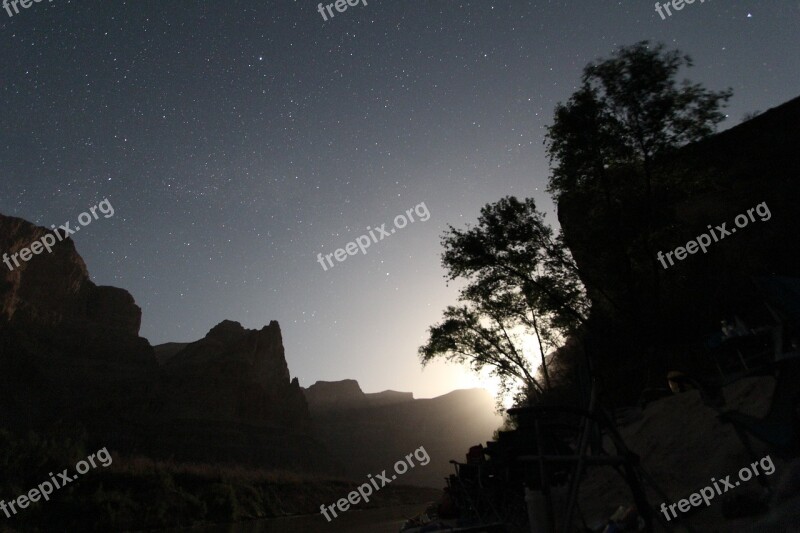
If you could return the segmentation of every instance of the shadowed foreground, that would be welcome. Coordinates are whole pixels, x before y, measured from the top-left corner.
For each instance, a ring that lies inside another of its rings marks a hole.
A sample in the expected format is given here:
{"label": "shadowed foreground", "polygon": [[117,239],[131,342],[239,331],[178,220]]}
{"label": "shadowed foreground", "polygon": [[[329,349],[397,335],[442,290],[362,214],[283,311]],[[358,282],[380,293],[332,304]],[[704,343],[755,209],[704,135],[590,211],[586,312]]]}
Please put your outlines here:
{"label": "shadowed foreground", "polygon": [[407,517],[418,513],[424,505],[402,505],[398,506],[360,511],[349,511],[328,523],[321,514],[256,521],[226,526],[213,526],[175,530],[174,531],[205,533],[301,533],[323,531],[333,533],[347,532],[358,533],[397,533]]}

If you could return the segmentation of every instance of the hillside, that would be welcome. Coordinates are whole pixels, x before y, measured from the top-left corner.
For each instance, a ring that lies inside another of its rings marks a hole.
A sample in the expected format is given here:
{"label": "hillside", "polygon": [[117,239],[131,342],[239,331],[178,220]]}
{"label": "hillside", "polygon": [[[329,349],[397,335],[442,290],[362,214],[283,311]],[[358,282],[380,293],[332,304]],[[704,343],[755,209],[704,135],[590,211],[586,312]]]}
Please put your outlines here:
{"label": "hillside", "polygon": [[[352,400],[345,406],[333,407],[318,396],[314,401],[309,400],[314,436],[328,448],[332,456],[342,466],[345,477],[359,479],[390,468],[394,463],[422,445],[432,460],[427,466],[414,468],[403,475],[403,483],[440,487],[444,486],[444,478],[454,471],[449,461],[453,459],[463,461],[468,447],[485,443],[502,423],[502,419],[494,411],[494,401],[488,393],[481,389],[455,391],[435,398],[411,400],[397,394],[387,395],[399,401],[390,404],[374,406],[376,399],[367,395],[360,403]],[[358,384],[350,380],[326,387],[334,398],[341,398],[341,393],[347,390],[354,391]]]}
{"label": "hillside", "polygon": [[[0,280],[0,427],[23,433],[28,431],[47,432],[55,422],[86,429],[90,442],[125,453],[141,453],[157,458],[235,463],[319,471],[328,471],[330,463],[323,448],[310,437],[308,408],[296,378],[292,381],[285,357],[279,325],[275,321],[258,331],[245,329],[238,323],[224,320],[199,341],[189,344],[174,344],[154,350],[139,334],[141,311],[130,294],[123,289],[95,285],[72,240],[66,237],[48,253],[35,256],[14,270],[3,269]],[[52,232],[23,220],[0,215],[0,249],[12,254]]]}
{"label": "hillside", "polygon": [[[587,191],[564,194],[558,204],[558,215],[566,241],[580,269],[580,275],[592,302],[591,329],[599,370],[603,374],[609,399],[616,403],[631,403],[645,387],[663,387],[666,371],[678,369],[701,375],[714,371],[705,353],[706,339],[718,329],[721,320],[755,307],[760,300],[752,276],[775,275],[794,277],[800,275],[800,220],[795,216],[800,187],[795,171],[800,167],[800,98],[796,98],[733,128],[683,148],[657,162],[649,212],[637,168],[611,168],[613,194],[610,203]],[[664,270],[655,258],[658,251],[668,252],[725,221],[730,229],[735,217],[765,202],[770,214],[708,247],[707,253],[697,253]]]}

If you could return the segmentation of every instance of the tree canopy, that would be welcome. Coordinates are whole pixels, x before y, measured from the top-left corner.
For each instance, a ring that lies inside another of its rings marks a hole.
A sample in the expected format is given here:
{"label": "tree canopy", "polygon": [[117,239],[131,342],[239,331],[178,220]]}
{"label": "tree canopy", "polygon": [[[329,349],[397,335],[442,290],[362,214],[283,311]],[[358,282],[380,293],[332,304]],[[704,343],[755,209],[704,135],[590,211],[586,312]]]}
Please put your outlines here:
{"label": "tree canopy", "polygon": [[602,189],[608,200],[611,193],[606,170],[611,166],[632,162],[641,166],[648,194],[651,186],[653,158],[711,134],[725,116],[720,110],[733,93],[729,90],[713,92],[687,80],[677,82],[679,70],[693,66],[691,58],[677,50],[667,51],[663,44],[652,45],[648,40],[633,45],[620,47],[611,58],[588,64],[584,69],[581,86],[564,105],[559,103],[555,111],[553,124],[548,127],[546,140],[548,155],[551,161],[552,173],[548,190],[557,197],[566,192],[589,187]]}
{"label": "tree canopy", "polygon": [[561,238],[545,223],[543,214],[537,210],[533,199],[518,200],[514,197],[506,197],[493,204],[487,204],[481,211],[477,226],[460,229],[449,226],[442,239],[442,264],[449,280],[462,280],[466,282],[459,295],[460,306],[448,306],[441,322],[429,328],[429,340],[418,350],[423,365],[437,358],[468,364],[476,372],[488,367],[501,383],[501,395],[517,386],[541,392],[548,387],[549,378],[546,365],[542,366],[542,382],[536,376],[536,369],[523,351],[522,344],[526,335],[535,338],[542,356],[555,349],[586,320],[588,304],[573,261]]}

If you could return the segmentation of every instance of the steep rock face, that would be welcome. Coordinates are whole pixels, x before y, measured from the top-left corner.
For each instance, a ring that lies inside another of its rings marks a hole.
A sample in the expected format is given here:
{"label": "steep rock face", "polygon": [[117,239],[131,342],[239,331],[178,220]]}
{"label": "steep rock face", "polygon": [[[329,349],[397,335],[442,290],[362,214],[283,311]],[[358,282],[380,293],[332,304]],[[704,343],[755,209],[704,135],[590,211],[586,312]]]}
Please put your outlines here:
{"label": "steep rock face", "polygon": [[[184,419],[198,419],[244,423],[256,426],[277,425],[300,428],[307,427],[309,419],[308,407],[296,379],[291,381],[285,357],[279,324],[274,321],[260,330],[246,330],[238,322],[224,321],[209,331],[204,338],[187,346],[175,354],[164,366],[167,385],[162,414],[171,418]],[[211,395],[201,391],[215,391]]]}
{"label": "steep rock face", "polygon": [[[760,299],[750,278],[765,275],[800,276],[800,249],[797,238],[800,226],[795,210],[800,191],[796,173],[800,163],[800,98],[796,98],[747,122],[683,148],[658,163],[660,171],[653,183],[652,210],[649,214],[639,186],[641,177],[625,169],[614,169],[617,181],[611,206],[593,192],[569,193],[559,200],[558,215],[565,239],[580,269],[582,280],[592,301],[592,345],[600,356],[597,366],[609,382],[607,389],[627,394],[620,401],[631,402],[639,392],[629,383],[663,387],[666,372],[677,368],[702,374],[711,361],[702,353],[704,338],[719,327],[719,321],[733,311],[750,308]],[[655,260],[657,251],[669,252],[724,222],[732,230],[735,217],[763,202],[767,204],[772,218],[763,222],[758,214],[747,226],[709,246],[706,253],[699,252],[665,269]],[[652,227],[648,251],[645,228],[650,220]]]}
{"label": "steep rock face", "polygon": [[[654,321],[651,265],[658,251],[669,252],[724,222],[729,230],[734,227],[734,217],[765,201],[772,217],[763,223],[758,217],[736,233],[711,244],[706,253],[698,253],[665,269],[658,263],[665,309],[675,320],[670,329],[684,323],[706,328],[709,321],[718,321],[719,307],[730,307],[735,296],[751,289],[749,276],[773,273],[798,275],[798,249],[796,236],[800,228],[795,212],[800,190],[796,176],[800,155],[796,147],[800,139],[800,98],[796,98],[747,122],[679,150],[662,163],[672,177],[684,174],[683,181],[696,183],[681,188],[655,180],[652,220],[652,256],[643,257],[641,244],[646,218],[642,194],[630,185],[621,183],[616,187],[613,206],[609,207],[594,193],[566,194],[558,203],[558,216],[566,240],[581,271],[594,308],[627,322],[641,314]],[[619,305],[612,310],[603,294],[609,295]],[[623,174],[628,183],[638,183],[639,177]],[[708,305],[686,307],[687,299]],[[621,316],[620,309],[629,315]]]}
{"label": "steep rock face", "polygon": [[143,416],[150,422],[126,444],[128,448],[139,449],[156,456],[168,455],[180,460],[249,464],[260,467],[288,468],[309,471],[331,471],[332,464],[324,448],[311,438],[309,410],[297,379],[291,379],[285,357],[280,328],[275,321],[259,330],[244,329],[239,323],[226,320],[211,329],[203,339],[187,344],[172,343],[158,347],[163,363],[160,380]]}
{"label": "steep rock face", "polygon": [[133,335],[138,335],[141,324],[141,310],[136,304],[132,295],[123,289],[107,286],[94,287],[90,292],[87,305],[87,318],[93,322]]}
{"label": "steep rock face", "polygon": [[[73,242],[68,239],[55,246],[51,254],[34,256],[29,262],[20,261],[19,268],[9,259],[13,272],[4,263],[0,269],[2,273],[0,292],[0,314],[6,323],[13,320],[54,324],[63,320],[65,315],[78,316],[85,312],[88,295],[88,273],[84,263],[75,250]],[[0,251],[11,256],[48,233],[53,233],[19,218],[0,215]]]}
{"label": "steep rock face", "polygon": [[[92,426],[117,417],[126,407],[128,400],[145,391],[157,368],[149,342],[138,336],[141,314],[131,295],[122,289],[96,286],[89,278],[85,263],[76,251],[73,241],[67,238],[60,242],[52,232],[21,219],[0,215],[0,253],[7,254],[12,270],[4,262],[0,267],[0,380],[3,391],[0,395],[0,421],[15,427],[34,427],[62,417],[84,419]],[[20,259],[18,268],[10,257],[47,235],[55,242],[51,252],[43,251],[26,262]]]}
{"label": "steep rock face", "polygon": [[[112,287],[98,287],[90,280],[86,265],[75,249],[74,242],[68,237],[59,243],[52,231],[34,225],[22,219],[0,215],[0,253],[7,253],[12,270],[4,263],[0,266],[0,317],[4,322],[25,325],[56,326],[67,321],[72,322],[88,321],[105,328],[112,328],[128,335],[138,336],[141,319],[141,310],[127,291]],[[11,256],[49,234],[57,241],[49,254],[46,249],[26,262],[16,258],[20,265],[16,266]]]}
{"label": "steep rock face", "polygon": [[[162,367],[148,341],[138,336],[142,315],[131,294],[119,288],[95,286],[71,239],[66,239],[12,270],[0,262],[0,428],[44,430],[56,421],[85,427],[92,440],[119,451],[188,460],[252,464],[256,466],[324,470],[329,463],[323,448],[308,435],[309,411],[297,379],[291,381],[277,321],[257,331],[244,329],[239,323],[226,321],[213,328],[205,338],[190,344],[172,344],[161,350]],[[0,215],[0,253],[15,254],[51,232],[21,219]]]}

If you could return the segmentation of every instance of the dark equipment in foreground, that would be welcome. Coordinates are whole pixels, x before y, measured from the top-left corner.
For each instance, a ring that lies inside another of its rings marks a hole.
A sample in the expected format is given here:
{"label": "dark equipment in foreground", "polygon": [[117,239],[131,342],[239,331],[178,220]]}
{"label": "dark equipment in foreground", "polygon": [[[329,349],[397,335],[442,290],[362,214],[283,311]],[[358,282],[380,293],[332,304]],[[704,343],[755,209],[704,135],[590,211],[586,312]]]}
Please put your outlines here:
{"label": "dark equipment in foreground", "polygon": [[[518,429],[510,431],[499,431],[497,440],[471,448],[464,463],[453,461],[456,473],[449,476],[442,501],[419,518],[408,522],[403,532],[452,531],[492,531],[525,532],[622,531],[652,531],[656,519],[671,528],[649,505],[643,488],[646,482],[664,501],[670,501],[642,468],[636,455],[628,449],[605,411],[600,409],[592,392],[589,408],[583,409],[561,405],[514,408],[508,411]],[[579,487],[587,469],[600,466],[610,467],[619,472],[629,488],[634,506],[620,509],[612,519],[591,527],[577,522]],[[604,435],[611,443],[614,452],[607,452],[602,445]]]}

